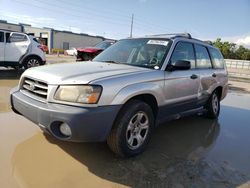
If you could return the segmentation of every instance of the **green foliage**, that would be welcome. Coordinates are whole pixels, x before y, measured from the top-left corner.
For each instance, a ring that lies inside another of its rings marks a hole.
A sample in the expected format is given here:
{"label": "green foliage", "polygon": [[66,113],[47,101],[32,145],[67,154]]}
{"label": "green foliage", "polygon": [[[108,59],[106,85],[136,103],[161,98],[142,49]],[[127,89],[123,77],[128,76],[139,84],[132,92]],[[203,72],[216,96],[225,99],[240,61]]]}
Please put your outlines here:
{"label": "green foliage", "polygon": [[212,42],[212,43],[215,47],[219,48],[225,59],[235,59],[246,60],[250,60],[250,49],[248,49],[242,46],[237,47],[235,43],[226,42],[222,42],[220,38],[219,38],[215,40],[217,41]]}

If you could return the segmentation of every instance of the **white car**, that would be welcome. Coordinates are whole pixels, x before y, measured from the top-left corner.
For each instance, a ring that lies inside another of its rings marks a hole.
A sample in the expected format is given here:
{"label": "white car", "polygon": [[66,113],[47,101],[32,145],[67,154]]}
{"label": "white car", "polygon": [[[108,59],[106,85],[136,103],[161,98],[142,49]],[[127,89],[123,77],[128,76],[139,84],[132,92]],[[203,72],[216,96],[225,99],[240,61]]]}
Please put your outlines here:
{"label": "white car", "polygon": [[69,48],[71,49],[66,50],[66,54],[68,55],[75,56],[77,55],[77,49],[73,47]]}
{"label": "white car", "polygon": [[7,31],[9,30],[0,30],[0,66],[8,67],[21,68],[27,69],[31,67],[40,66],[38,65],[43,65],[46,63],[46,59],[45,54],[42,49],[40,44],[38,42],[35,37],[22,33]]}

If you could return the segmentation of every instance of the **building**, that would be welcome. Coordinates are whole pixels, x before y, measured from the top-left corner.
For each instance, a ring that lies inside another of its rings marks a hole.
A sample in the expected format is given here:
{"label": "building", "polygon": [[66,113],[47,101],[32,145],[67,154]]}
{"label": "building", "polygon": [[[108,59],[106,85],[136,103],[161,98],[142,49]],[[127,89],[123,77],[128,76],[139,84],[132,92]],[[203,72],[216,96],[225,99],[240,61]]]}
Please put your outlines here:
{"label": "building", "polygon": [[14,31],[18,32],[22,32],[23,30],[22,31],[22,26],[20,24],[16,24],[8,23],[8,22],[4,20],[0,20],[0,29]]}
{"label": "building", "polygon": [[0,20],[0,29],[5,29],[18,32],[22,32],[33,35],[34,36],[40,39],[44,44],[48,46],[49,52],[52,52],[52,49],[55,49],[66,50],[72,47],[79,48],[77,47],[82,47],[93,46],[98,43],[104,40],[105,40],[105,38],[100,36],[94,36],[82,33],[79,34],[68,31],[64,31],[56,30],[52,28],[45,28],[47,27],[42,28],[32,27],[31,25],[22,23],[16,24],[8,23],[8,22],[4,20]]}

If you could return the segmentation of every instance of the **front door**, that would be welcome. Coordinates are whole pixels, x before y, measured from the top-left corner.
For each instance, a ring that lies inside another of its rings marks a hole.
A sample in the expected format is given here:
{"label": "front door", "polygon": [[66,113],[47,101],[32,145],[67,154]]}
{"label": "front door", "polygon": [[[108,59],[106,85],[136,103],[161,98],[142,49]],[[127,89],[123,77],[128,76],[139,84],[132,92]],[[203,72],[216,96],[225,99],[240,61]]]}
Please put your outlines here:
{"label": "front door", "polygon": [[181,70],[165,71],[165,86],[164,90],[165,98],[165,112],[168,115],[174,114],[192,109],[197,107],[198,94],[199,90],[200,82],[200,77],[197,70],[195,68],[195,58],[193,44],[186,42],[178,42],[173,52],[169,63],[172,64],[180,60],[190,61],[191,65],[191,69],[187,70]]}
{"label": "front door", "polygon": [[10,36],[9,40],[6,42],[5,53],[5,63],[8,64],[18,63],[21,57],[25,55],[28,51],[29,46],[30,42],[29,37],[28,39],[27,35],[20,33],[11,33]]}

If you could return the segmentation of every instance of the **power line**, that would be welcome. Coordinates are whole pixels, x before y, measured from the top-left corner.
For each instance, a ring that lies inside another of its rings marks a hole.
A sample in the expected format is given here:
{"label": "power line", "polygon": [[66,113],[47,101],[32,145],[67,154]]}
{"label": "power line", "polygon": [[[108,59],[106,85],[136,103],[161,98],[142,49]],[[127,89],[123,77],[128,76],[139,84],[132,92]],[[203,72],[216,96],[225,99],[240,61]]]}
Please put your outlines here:
{"label": "power line", "polygon": [[[97,15],[99,16],[108,18],[109,20],[113,18],[113,17],[111,18],[107,16],[106,15],[112,15],[110,14],[112,12],[116,14],[115,16],[116,18],[118,14],[124,20],[126,20],[127,24],[130,19],[126,14],[126,16],[122,14],[112,10],[108,9],[102,9],[101,11],[103,12],[107,12],[107,14],[103,14],[105,15],[98,13],[100,10],[97,11],[96,10],[96,9],[91,8],[85,4],[84,5],[84,12],[89,12],[91,14]],[[155,31],[155,28],[161,28],[164,32],[168,31],[172,31],[172,32],[176,30],[175,28],[175,30],[171,28],[165,27],[161,25],[158,25],[154,23],[146,21],[139,18],[139,19],[137,17],[137,20],[142,20],[141,22],[135,20],[136,24],[142,25],[144,27],[152,27]],[[61,0],[55,0],[60,2],[60,4],[66,4],[64,5],[80,8],[78,7],[83,5],[77,4],[74,2],[76,4],[72,4]],[[73,8],[71,8],[72,10],[80,12],[78,11],[80,10]],[[38,0],[34,0],[36,1],[44,3],[44,1]],[[56,6],[58,7],[58,4],[54,4]],[[81,8],[81,14],[83,10]],[[59,6],[62,8],[65,8],[61,6]],[[92,9],[93,11],[88,11]],[[141,29],[144,30],[146,29]],[[88,8],[85,8],[86,7]]]}
{"label": "power line", "polygon": [[[21,3],[26,5],[35,7],[40,9],[56,12],[60,12],[62,14],[74,17],[74,18],[78,18],[79,20],[84,18],[88,18],[93,19],[93,16],[89,15],[85,15],[72,13],[66,13],[64,12],[69,10],[65,10],[65,7],[62,7],[54,4],[48,3],[44,4],[44,2],[44,1],[35,0],[33,1],[42,2],[44,6],[45,4],[50,5],[52,6],[50,7],[48,6],[47,7],[41,6],[36,5],[28,3],[18,0],[13,0],[16,2]],[[95,21],[102,21],[113,24],[119,24],[124,26],[126,24],[119,22],[108,19],[102,18],[104,17],[100,17]],[[54,7],[56,6],[57,10],[56,10],[52,8],[51,7]],[[58,10],[59,7],[62,10]],[[129,25],[129,22],[128,23]]]}
{"label": "power line", "polygon": [[[49,11],[53,11],[53,13],[58,13],[62,14],[76,18],[80,21],[84,18],[89,18],[89,20],[93,20],[93,16],[95,17],[97,22],[101,22],[103,24],[104,21],[106,25],[111,25],[113,26],[120,25],[124,27],[128,27],[129,23],[128,17],[121,14],[117,14],[120,16],[119,20],[115,20],[113,19],[114,17],[117,19],[117,15],[110,17],[111,14],[105,15],[100,14],[102,13],[96,13],[96,11],[90,11],[89,7],[85,10],[84,11],[90,13],[88,14],[83,14],[82,8],[81,10],[77,8],[72,8],[76,6],[75,5],[67,3],[64,1],[60,2],[60,4],[56,4],[51,2],[46,2],[39,0],[33,0],[39,3],[40,5],[36,4],[32,4],[18,0],[14,0],[15,2],[24,4],[30,6],[37,7],[37,8]],[[136,18],[133,22],[133,28],[134,26],[136,31],[141,31],[145,32],[146,31],[150,33],[155,33],[159,31],[159,29],[163,31],[163,32],[174,31],[170,29],[163,26],[160,26],[156,24],[154,24],[144,20],[141,22],[136,20],[141,20],[136,17]],[[66,10],[61,4],[63,4],[68,5]],[[104,11],[110,13],[115,11],[106,10]],[[73,13],[70,11],[72,9]],[[78,27],[80,26],[76,26],[74,27]]]}

